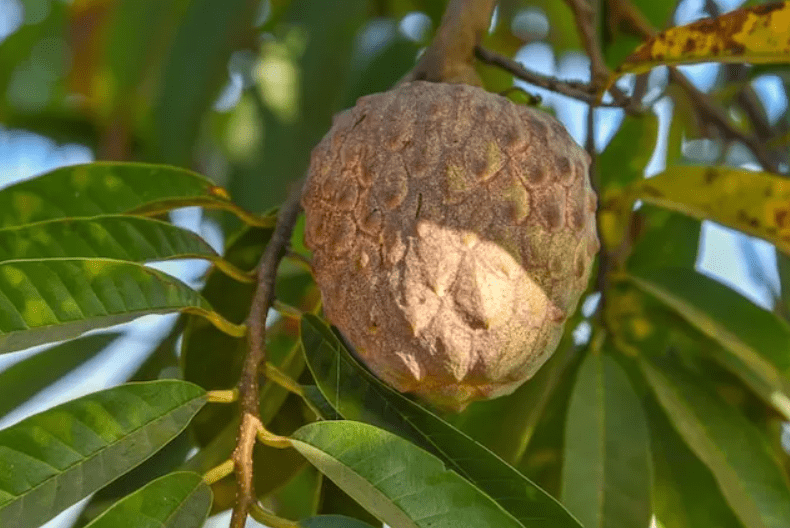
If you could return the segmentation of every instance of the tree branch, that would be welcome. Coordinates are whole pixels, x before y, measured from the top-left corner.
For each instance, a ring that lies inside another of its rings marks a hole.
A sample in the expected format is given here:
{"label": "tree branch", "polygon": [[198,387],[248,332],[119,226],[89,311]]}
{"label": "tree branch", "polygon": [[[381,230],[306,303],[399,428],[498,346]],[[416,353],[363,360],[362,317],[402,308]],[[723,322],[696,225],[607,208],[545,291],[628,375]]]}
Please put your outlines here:
{"label": "tree branch", "polygon": [[581,101],[592,106],[621,108],[630,113],[638,113],[642,111],[641,107],[635,105],[630,101],[621,101],[621,103],[597,103],[596,88],[592,84],[582,81],[562,80],[555,77],[541,74],[528,69],[514,60],[477,45],[475,52],[477,59],[486,64],[498,67],[510,73],[515,77],[538,87],[564,95]]}
{"label": "tree branch", "polygon": [[587,0],[566,0],[566,2],[573,12],[577,23],[577,27],[585,50],[591,62],[591,81],[593,85],[597,87],[605,85],[611,73],[605,62],[599,43],[596,30],[595,11]]}
{"label": "tree branch", "polygon": [[495,0],[450,0],[434,39],[413,69],[404,78],[402,82],[421,80],[436,82],[462,83],[478,86],[482,84],[473,66],[476,47],[489,27]]}
{"label": "tree branch", "polygon": [[281,206],[274,232],[258,264],[257,286],[246,322],[248,347],[238,388],[241,408],[241,422],[233,457],[237,488],[237,499],[234,506],[230,526],[234,528],[243,528],[252,505],[257,501],[253,481],[253,450],[258,432],[263,428],[259,407],[259,367],[266,359],[265,338],[266,316],[274,301],[274,287],[278,266],[285,253],[299,213],[301,209],[300,200],[303,183],[301,179],[294,187],[285,203]]}

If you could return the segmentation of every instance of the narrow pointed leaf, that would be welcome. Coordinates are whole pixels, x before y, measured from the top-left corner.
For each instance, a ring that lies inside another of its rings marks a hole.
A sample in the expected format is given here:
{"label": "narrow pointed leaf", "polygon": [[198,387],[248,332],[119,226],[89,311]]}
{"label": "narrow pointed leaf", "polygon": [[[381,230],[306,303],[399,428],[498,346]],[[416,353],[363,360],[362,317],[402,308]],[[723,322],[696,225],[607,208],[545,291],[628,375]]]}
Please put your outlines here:
{"label": "narrow pointed leaf", "polygon": [[724,497],[743,524],[750,528],[784,528],[790,525],[790,492],[786,478],[772,454],[763,434],[739,412],[720,398],[707,384],[706,380],[687,371],[676,362],[659,365],[645,360],[639,364],[650,386],[673,426],[690,448],[711,471]]}
{"label": "narrow pointed leaf", "polygon": [[374,528],[369,524],[350,517],[339,515],[321,515],[300,521],[298,525],[301,528]]}
{"label": "narrow pointed leaf", "polygon": [[188,311],[201,314],[214,320],[218,318],[206,301],[195,291],[176,279],[159,271],[137,264],[104,259],[51,259],[16,261],[0,263],[0,353],[10,352],[49,342],[70,339],[86,331],[127,322],[143,315]]}
{"label": "narrow pointed leaf", "polygon": [[255,218],[240,211],[230,200],[226,191],[202,176],[188,170],[167,166],[132,163],[111,163],[103,162],[63,167],[35,178],[23,181],[0,190],[0,227],[18,226],[30,223],[61,218],[73,218],[128,213],[147,215],[157,214],[174,208],[193,205],[230,210],[242,216],[243,221],[264,222],[264,218]]}
{"label": "narrow pointed leaf", "polygon": [[658,65],[672,65],[715,61],[731,63],[786,63],[790,48],[790,34],[787,30],[790,25],[790,1],[769,3],[736,10],[714,18],[708,18],[685,25],[670,28],[660,33],[636,49],[617,69],[617,73],[643,73]]}
{"label": "narrow pointed leaf", "polygon": [[180,227],[154,219],[125,215],[108,215],[88,218],[65,218],[0,229],[0,262],[11,260],[49,258],[105,258],[135,262],[145,262],[189,258],[201,258],[213,261],[219,269],[236,280],[252,283],[252,276],[220,258],[210,245],[196,234]]}
{"label": "narrow pointed leaf", "polygon": [[571,397],[565,430],[562,501],[586,527],[617,528],[648,528],[652,514],[651,499],[651,472],[648,429],[645,416],[639,400],[624,371],[610,356],[589,353],[581,365]]}
{"label": "narrow pointed leaf", "polygon": [[665,528],[698,528],[704,526],[714,526],[718,528],[743,528],[724,499],[710,471],[689,449],[669,423],[664,413],[655,400],[651,398],[647,407],[651,434],[651,451],[653,459],[653,498],[655,515]]}
{"label": "narrow pointed leaf", "polygon": [[92,217],[94,218],[61,219],[8,228],[0,229],[0,262],[11,260],[48,258],[54,257],[67,258],[106,258],[136,262],[195,257],[212,259],[217,258],[216,252],[198,236],[190,231],[158,220],[131,216],[114,216]]}
{"label": "narrow pointed leaf", "polygon": [[84,528],[114,528],[126,526],[137,528],[201,528],[210,510],[212,498],[211,490],[199,474],[186,472],[176,472],[161,477],[149,483],[144,487],[122,499]]}
{"label": "narrow pointed leaf", "polygon": [[180,433],[205,402],[205,391],[195,385],[180,381],[169,380],[125,385],[88,395],[30,417],[0,432],[0,527],[35,528],[69,506],[96,491],[133,468],[155,453]]}
{"label": "narrow pointed leaf", "polygon": [[186,165],[190,163],[203,116],[210,109],[227,77],[228,62],[233,51],[245,45],[245,40],[255,36],[253,25],[260,2],[256,0],[225,0],[221,2],[210,0],[192,0],[181,8],[177,21],[169,23],[174,26],[172,41],[163,69],[156,100],[151,104],[157,154],[162,161],[178,165]]}
{"label": "narrow pointed leaf", "polygon": [[790,255],[790,180],[775,174],[723,167],[675,166],[662,173],[639,183],[633,188],[634,196],[647,203],[653,204],[688,215],[701,220],[712,220],[771,242],[782,252]]}
{"label": "narrow pointed leaf", "polygon": [[0,372],[0,418],[28,400],[37,393],[75,369],[84,364],[101,352],[121,334],[118,333],[92,335],[60,344],[25,359]]}
{"label": "narrow pointed leaf", "polygon": [[302,342],[308,364],[319,387],[327,401],[346,419],[368,422],[409,439],[417,445],[437,456],[451,468],[468,479],[491,497],[513,516],[524,527],[556,527],[579,528],[579,524],[568,511],[552,497],[492,452],[429,411],[386,386],[357,362],[330,329],[317,316],[305,315],[301,323]]}
{"label": "narrow pointed leaf", "polygon": [[485,494],[453,471],[447,469],[441,460],[398,436],[368,424],[346,421],[323,421],[305,425],[290,436],[293,447],[360,504],[387,524],[401,528],[428,528],[468,526],[495,526],[499,528],[515,528],[521,525]]}
{"label": "narrow pointed leaf", "polygon": [[691,269],[683,268],[662,268],[650,270],[638,270],[630,272],[629,279],[639,288],[652,295],[677,312],[693,326],[722,346],[721,353],[713,355],[713,359],[738,376],[768,403],[790,420],[790,380],[787,376],[790,366],[790,326],[775,315],[762,309],[729,288]]}

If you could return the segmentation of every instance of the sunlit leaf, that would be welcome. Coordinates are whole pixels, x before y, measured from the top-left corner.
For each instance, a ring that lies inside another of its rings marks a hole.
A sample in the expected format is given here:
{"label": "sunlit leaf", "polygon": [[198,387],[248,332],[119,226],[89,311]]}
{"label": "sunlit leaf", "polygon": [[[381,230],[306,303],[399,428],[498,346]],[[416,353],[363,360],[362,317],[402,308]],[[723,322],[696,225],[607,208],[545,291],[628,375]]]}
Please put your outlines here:
{"label": "sunlit leaf", "polygon": [[398,436],[367,424],[347,421],[323,421],[306,425],[290,436],[292,445],[323,473],[372,513],[391,526],[406,528],[445,526],[494,526],[503,528],[523,526],[486,495],[456,473],[447,469],[441,460]]}
{"label": "sunlit leaf", "polygon": [[790,419],[790,381],[787,376],[790,366],[790,326],[770,312],[765,311],[729,288],[691,269],[685,268],[662,268],[650,270],[631,271],[629,278],[637,287],[652,295],[677,312],[693,326],[722,346],[721,353],[713,355],[713,359],[742,379],[762,398]]}
{"label": "sunlit leaf", "polygon": [[562,501],[585,527],[648,528],[651,517],[651,467],[647,423],[638,397],[621,367],[608,355],[588,353],[578,372],[568,411],[565,434]]}
{"label": "sunlit leaf", "polygon": [[227,331],[240,332],[244,330],[222,319],[199,294],[175,278],[158,271],[138,264],[104,259],[49,259],[45,260],[23,260],[0,263],[0,353],[10,352],[49,342],[69,339],[89,330],[124,323],[146,314],[161,314],[182,311],[200,314]]}
{"label": "sunlit leaf", "polygon": [[65,258],[106,258],[136,262],[142,262],[186,258],[201,258],[213,261],[219,269],[239,281],[252,282],[252,276],[220,258],[207,242],[191,231],[154,219],[124,215],[109,215],[88,218],[60,219],[0,229],[0,261],[54,257]]}
{"label": "sunlit leaf", "polygon": [[404,437],[437,456],[448,466],[467,478],[497,502],[525,527],[540,526],[549,518],[558,527],[579,528],[578,522],[554,499],[489,450],[432,413],[386,386],[360,365],[350,354],[328,327],[318,317],[307,314],[302,319],[302,341],[309,366],[319,387],[330,404],[345,418],[374,424]]}
{"label": "sunlit leaf", "polygon": [[104,513],[84,528],[115,528],[123,526],[133,526],[137,528],[201,528],[208,514],[212,499],[211,490],[199,474],[185,472],[178,472],[169,474],[151,482],[142,488],[119,501]]}
{"label": "sunlit leaf", "polygon": [[217,258],[216,252],[198,236],[190,231],[158,220],[139,217],[113,215],[89,218],[61,219],[0,229],[0,262],[12,260],[54,257],[69,258],[106,258],[136,262],[144,262],[177,258]]}
{"label": "sunlit leaf", "polygon": [[231,202],[227,192],[200,175],[184,169],[166,166],[137,163],[109,163],[103,162],[62,167],[41,176],[20,182],[0,190],[0,227],[17,226],[51,219],[86,217],[126,213],[142,215],[153,215],[175,208],[193,205],[230,210],[246,221],[253,223],[266,223],[266,219],[257,218],[242,211]]}
{"label": "sunlit leaf", "polygon": [[0,418],[26,401],[40,391],[88,361],[104,350],[109,344],[119,337],[119,333],[93,335],[62,343],[23,360],[0,372]]}
{"label": "sunlit leaf", "polygon": [[758,429],[733,407],[725,402],[708,387],[706,380],[687,371],[676,362],[659,365],[644,360],[639,364],[650,386],[673,426],[691,449],[709,468],[728,503],[743,524],[751,528],[782,528],[790,526],[790,493],[786,479],[772,454],[766,439]]}
{"label": "sunlit leaf", "polygon": [[715,61],[734,63],[786,63],[790,52],[790,35],[787,30],[790,25],[790,1],[763,4],[733,11],[714,18],[703,19],[684,26],[672,27],[660,33],[634,51],[617,69],[618,74],[629,73],[640,73],[650,70],[653,66]]}
{"label": "sunlit leaf", "polygon": [[646,202],[685,214],[701,220],[712,220],[774,243],[779,250],[790,254],[790,180],[770,173],[723,167],[675,166],[660,174],[634,186],[634,196]]}
{"label": "sunlit leaf", "polygon": [[125,385],[85,396],[28,418],[0,432],[0,527],[35,528],[72,504],[96,491],[136,466],[159,450],[182,431],[205,402],[205,392],[197,386],[185,382],[169,380]]}

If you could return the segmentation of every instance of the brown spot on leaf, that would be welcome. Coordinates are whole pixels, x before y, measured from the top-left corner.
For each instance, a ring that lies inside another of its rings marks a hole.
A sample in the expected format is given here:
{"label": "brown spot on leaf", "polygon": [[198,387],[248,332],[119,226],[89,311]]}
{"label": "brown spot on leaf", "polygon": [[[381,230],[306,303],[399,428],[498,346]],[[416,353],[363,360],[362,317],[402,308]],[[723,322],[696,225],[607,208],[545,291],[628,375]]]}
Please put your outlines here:
{"label": "brown spot on leaf", "polygon": [[781,10],[786,6],[786,2],[778,1],[780,2],[776,2],[761,4],[756,6],[751,9],[756,14],[761,15],[765,15],[776,10]]}
{"label": "brown spot on leaf", "polygon": [[649,185],[642,185],[642,193],[645,195],[657,198],[661,198],[664,197],[664,193],[658,189]]}
{"label": "brown spot on leaf", "polygon": [[790,212],[786,209],[777,209],[774,214],[774,220],[776,225],[781,229],[787,228],[790,224]]}

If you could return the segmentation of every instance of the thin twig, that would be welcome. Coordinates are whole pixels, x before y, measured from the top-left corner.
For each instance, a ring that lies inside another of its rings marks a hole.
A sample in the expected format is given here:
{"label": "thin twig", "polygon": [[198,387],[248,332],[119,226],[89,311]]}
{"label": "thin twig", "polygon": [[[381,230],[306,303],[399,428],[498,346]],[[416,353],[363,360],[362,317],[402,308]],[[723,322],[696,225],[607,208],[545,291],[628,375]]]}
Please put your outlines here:
{"label": "thin twig", "polygon": [[490,65],[496,66],[533,85],[577,99],[590,104],[595,103],[595,89],[591,84],[581,81],[561,80],[557,78],[532,71],[516,61],[478,45],[475,49],[476,57],[481,61]]}
{"label": "thin twig", "polygon": [[[589,105],[595,105],[597,99],[595,94],[596,89],[592,84],[582,81],[562,80],[552,76],[544,75],[528,69],[514,60],[477,45],[475,52],[477,59],[486,64],[498,67],[510,73],[515,77],[535,86],[579,100]],[[611,107],[622,108],[630,113],[638,113],[644,110],[628,101],[622,101],[618,103],[599,103],[598,107]]]}
{"label": "thin twig", "polygon": [[259,367],[266,357],[265,342],[265,326],[266,316],[274,301],[274,285],[279,264],[285,253],[296,221],[301,208],[300,203],[301,189],[303,184],[301,180],[292,190],[288,198],[279,211],[277,222],[274,232],[260,260],[258,267],[257,286],[246,323],[248,330],[247,336],[248,348],[238,386],[241,406],[241,422],[233,457],[237,486],[237,499],[234,505],[230,526],[234,528],[243,528],[252,504],[257,500],[254,489],[252,455],[257,436],[263,427],[259,409]]}
{"label": "thin twig", "polygon": [[579,34],[586,52],[591,62],[591,81],[594,86],[599,87],[605,85],[611,73],[604,59],[597,35],[596,26],[596,15],[595,11],[587,0],[565,0],[573,12],[575,17]]}
{"label": "thin twig", "polygon": [[[607,84],[612,73],[606,64],[597,31],[596,13],[588,0],[566,0],[575,17],[577,28],[586,52],[591,62],[591,85],[596,88],[596,92]],[[613,84],[608,90],[617,105],[624,108],[633,106],[629,97]]]}

